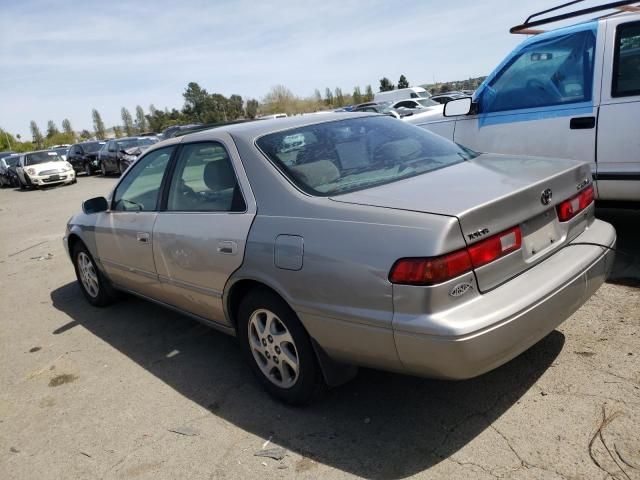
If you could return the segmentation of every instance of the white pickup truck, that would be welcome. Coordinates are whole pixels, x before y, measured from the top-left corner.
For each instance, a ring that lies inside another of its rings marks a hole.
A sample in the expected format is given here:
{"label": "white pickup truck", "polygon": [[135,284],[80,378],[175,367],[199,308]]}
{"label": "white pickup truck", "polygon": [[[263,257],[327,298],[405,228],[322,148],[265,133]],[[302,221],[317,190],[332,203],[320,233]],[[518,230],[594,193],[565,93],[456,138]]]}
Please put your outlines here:
{"label": "white pickup truck", "polygon": [[[471,99],[458,99],[445,104],[444,113],[430,112],[406,117],[405,121],[421,126],[474,150],[499,153],[577,159],[590,162],[597,196],[600,200],[640,201],[640,9],[635,2],[616,2],[577,12],[582,15],[606,8],[615,8],[612,12],[597,19],[547,32],[532,29],[550,20],[530,21],[531,18],[555,9],[532,15],[523,25],[512,28],[512,32],[534,34],[520,45],[490,74]],[[551,21],[564,20],[576,15],[563,14],[552,18]]]}

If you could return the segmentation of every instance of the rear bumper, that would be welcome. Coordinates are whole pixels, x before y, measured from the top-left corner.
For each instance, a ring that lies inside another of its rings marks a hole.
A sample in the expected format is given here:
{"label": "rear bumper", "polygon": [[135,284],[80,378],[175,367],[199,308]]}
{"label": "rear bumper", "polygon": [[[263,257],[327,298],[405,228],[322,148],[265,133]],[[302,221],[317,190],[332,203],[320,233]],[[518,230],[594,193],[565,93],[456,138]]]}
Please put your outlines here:
{"label": "rear bumper", "polygon": [[[605,281],[613,265],[614,251],[597,246],[577,245],[566,247],[526,272],[488,293],[479,296],[473,300],[442,315],[417,317],[408,322],[406,318],[394,323],[394,335],[399,358],[406,370],[416,375],[452,379],[465,379],[479,375],[506,363],[542,339],[576,311]],[[595,219],[588,229],[570,243],[591,242],[615,247],[616,235],[613,226]],[[438,326],[439,334],[434,334],[434,322]],[[481,327],[466,331],[474,324]]]}

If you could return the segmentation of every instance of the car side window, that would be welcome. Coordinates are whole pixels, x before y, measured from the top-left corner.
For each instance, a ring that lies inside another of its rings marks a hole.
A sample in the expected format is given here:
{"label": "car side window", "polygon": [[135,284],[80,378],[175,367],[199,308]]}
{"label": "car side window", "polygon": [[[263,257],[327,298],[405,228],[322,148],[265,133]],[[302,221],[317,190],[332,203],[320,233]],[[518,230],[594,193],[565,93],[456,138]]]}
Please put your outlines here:
{"label": "car side window", "polygon": [[222,144],[215,142],[184,144],[176,164],[169,191],[167,206],[167,211],[200,212],[241,212],[247,209],[228,153]]}
{"label": "car side window", "polygon": [[111,152],[115,152],[116,150],[116,146],[115,148],[116,143],[113,141],[109,141],[108,144],[108,151]]}
{"label": "car side window", "polygon": [[574,33],[566,34],[530,43],[522,48],[487,85],[479,96],[480,113],[485,113],[568,104],[591,101],[594,70],[595,32],[590,29]]}
{"label": "car side window", "polygon": [[165,172],[175,146],[170,146],[153,151],[141,158],[132,166],[116,189],[113,197],[112,210],[117,211],[153,211],[157,209],[159,201],[159,194]]}
{"label": "car side window", "polygon": [[612,96],[616,97],[640,95],[640,22],[622,24],[617,28],[615,46],[613,76],[612,87]]}

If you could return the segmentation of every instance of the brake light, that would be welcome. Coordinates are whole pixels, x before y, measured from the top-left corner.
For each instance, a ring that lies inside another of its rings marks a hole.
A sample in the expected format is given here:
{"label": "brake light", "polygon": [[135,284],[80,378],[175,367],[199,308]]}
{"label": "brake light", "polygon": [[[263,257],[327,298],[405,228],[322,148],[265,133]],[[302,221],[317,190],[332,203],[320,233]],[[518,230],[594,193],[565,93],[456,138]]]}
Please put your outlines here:
{"label": "brake light", "polygon": [[463,274],[471,270],[471,260],[466,250],[461,250],[449,254],[438,257],[425,258],[421,257],[415,258],[406,258],[396,261],[390,272],[389,279],[392,283],[414,285],[431,285],[445,281]]}
{"label": "brake light", "polygon": [[468,247],[468,249],[472,262],[474,268],[487,264],[505,255],[521,248],[522,240],[521,231],[519,227],[515,227],[496,235]]}
{"label": "brake light", "polygon": [[501,257],[521,248],[522,242],[522,235],[519,227],[515,227],[488,238],[467,248],[438,257],[422,257],[404,258],[395,262],[389,275],[390,282],[398,284],[419,285],[432,285],[444,282],[468,272],[475,268],[485,265]]}
{"label": "brake light", "polygon": [[588,207],[594,201],[594,190],[593,185],[589,185],[589,186],[573,197],[561,203],[556,207],[559,221],[566,222]]}

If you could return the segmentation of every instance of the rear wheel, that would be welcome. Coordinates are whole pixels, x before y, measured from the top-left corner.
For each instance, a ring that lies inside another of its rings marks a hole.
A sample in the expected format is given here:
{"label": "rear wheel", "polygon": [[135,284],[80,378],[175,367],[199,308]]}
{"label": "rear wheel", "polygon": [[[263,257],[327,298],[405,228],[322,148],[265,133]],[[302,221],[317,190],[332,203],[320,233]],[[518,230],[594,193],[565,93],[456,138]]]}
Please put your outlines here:
{"label": "rear wheel", "polygon": [[90,165],[88,164],[90,163],[85,163],[84,168],[84,169],[86,176],[91,176],[92,174],[92,170]]}
{"label": "rear wheel", "polygon": [[238,334],[244,354],[257,378],[270,394],[287,403],[297,405],[309,403],[323,388],[324,384],[321,372],[310,338],[293,310],[279,297],[266,289],[257,289],[250,292],[241,302],[238,318]]}
{"label": "rear wheel", "polygon": [[83,243],[79,242],[73,247],[73,261],[77,278],[84,296],[92,305],[100,307],[106,306],[114,302],[117,294],[98,269],[91,255]]}

